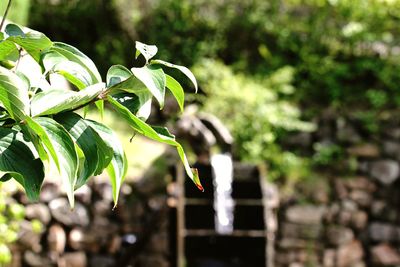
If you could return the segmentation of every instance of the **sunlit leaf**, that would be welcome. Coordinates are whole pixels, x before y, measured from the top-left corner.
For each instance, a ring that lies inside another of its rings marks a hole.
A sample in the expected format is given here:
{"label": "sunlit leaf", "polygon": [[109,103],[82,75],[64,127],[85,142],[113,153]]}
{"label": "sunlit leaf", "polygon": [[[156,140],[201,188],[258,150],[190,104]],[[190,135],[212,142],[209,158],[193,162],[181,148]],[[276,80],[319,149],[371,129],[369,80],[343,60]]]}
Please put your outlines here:
{"label": "sunlit leaf", "polygon": [[[58,158],[57,152],[54,147],[53,143],[48,134],[45,130],[39,123],[35,121],[35,118],[27,117],[25,120],[30,131],[31,130],[38,137],[40,141],[46,148],[48,152],[51,156],[55,164],[59,171],[60,171],[60,164]],[[39,151],[39,155],[43,162],[44,161],[48,159],[48,158],[47,154],[43,154],[46,152],[41,151],[42,147],[42,146],[38,145],[34,145]],[[33,135],[29,138],[34,139]]]}
{"label": "sunlit leaf", "polygon": [[198,90],[198,87],[196,79],[192,72],[186,67],[174,64],[161,60],[156,59],[158,60],[153,60],[152,59],[151,64],[160,64],[168,67],[177,69],[181,71],[184,75],[190,79],[193,84],[195,88],[195,92],[199,91]]}
{"label": "sunlit leaf", "polygon": [[136,58],[141,54],[143,55],[147,62],[158,53],[158,48],[154,45],[149,45],[136,41],[136,49],[135,58]]}
{"label": "sunlit leaf", "polygon": [[85,184],[86,182],[91,176],[99,174],[109,165],[113,155],[112,149],[104,142],[97,132],[92,129],[89,122],[85,120],[77,114],[70,112],[54,117],[70,134],[83,152],[85,159],[83,165],[82,172],[79,173],[75,188],[78,188]]}
{"label": "sunlit leaf", "polygon": [[166,80],[164,71],[160,67],[152,66],[146,66],[141,68],[132,68],[131,70],[134,75],[141,81],[157,100],[159,102],[161,109],[164,105],[165,89],[166,84]]}
{"label": "sunlit leaf", "polygon": [[46,71],[51,71],[49,72],[60,74],[70,82],[76,86],[80,90],[81,90],[93,84],[92,78],[88,72],[84,67],[77,63],[69,60],[58,52],[54,51],[51,51],[42,56],[42,61]]}
{"label": "sunlit leaf", "polygon": [[11,60],[15,61],[17,60],[19,56],[19,52],[17,47],[14,42],[8,40],[4,40],[0,42],[0,61],[7,60]]}
{"label": "sunlit leaf", "polygon": [[64,43],[58,42],[54,42],[54,44],[51,48],[51,51],[55,51],[66,57],[67,59],[76,63],[85,68],[86,70],[90,75],[92,79],[93,83],[99,83],[102,81],[101,76],[92,60],[76,48],[70,45]]}
{"label": "sunlit leaf", "polygon": [[68,90],[57,90],[55,89],[38,93],[31,100],[31,112],[32,116],[46,115],[55,114],[61,112],[75,109],[84,105],[94,100],[104,90],[105,84],[103,83],[99,83],[86,88],[82,90],[77,92]]}
{"label": "sunlit leaf", "polygon": [[159,142],[164,143],[175,146],[182,161],[184,165],[187,174],[193,181],[200,190],[203,190],[197,172],[197,170],[191,169],[183,149],[181,145],[176,141],[174,136],[170,134],[167,130],[163,128],[163,130],[158,129],[154,129],[149,125],[137,117],[133,114],[125,107],[117,101],[110,96],[108,98],[109,101],[116,110],[128,123],[135,131],[149,138]]}
{"label": "sunlit leaf", "polygon": [[27,51],[37,62],[39,62],[41,53],[50,48],[53,44],[50,39],[45,36],[44,34],[33,30],[29,30],[28,32],[24,33],[22,29],[18,26],[14,24],[8,24],[5,31],[10,36],[5,40],[11,41],[17,44]]}
{"label": "sunlit leaf", "polygon": [[113,98],[120,103],[130,110],[130,112],[131,112],[143,120],[146,121],[150,115],[151,111],[152,96],[150,92],[143,92],[135,94],[128,93],[123,92],[111,96]]}
{"label": "sunlit leaf", "polygon": [[70,205],[73,207],[74,205],[74,194],[73,194],[75,186],[79,164],[78,157],[74,142],[70,135],[63,126],[54,120],[50,118],[44,117],[33,118],[38,125],[40,125],[46,134],[48,139],[55,151],[60,168],[60,175],[61,175],[64,187],[66,190]]}
{"label": "sunlit leaf", "polygon": [[0,101],[2,105],[8,112],[12,118],[18,121],[23,120],[29,113],[29,102],[28,89],[25,82],[17,75],[13,72],[5,68],[0,67]]}
{"label": "sunlit leaf", "polygon": [[176,99],[181,111],[183,111],[184,107],[184,91],[182,87],[179,82],[178,82],[172,77],[168,75],[166,75],[166,87],[169,89]]}
{"label": "sunlit leaf", "polygon": [[88,121],[90,125],[99,135],[105,143],[113,152],[112,160],[111,161],[107,168],[108,173],[110,177],[113,190],[113,197],[115,206],[117,205],[120,189],[126,175],[128,165],[126,156],[122,145],[119,140],[117,136],[111,129],[104,125],[95,121]]}
{"label": "sunlit leaf", "polygon": [[125,67],[121,65],[114,65],[110,67],[107,73],[106,81],[107,87],[111,87],[116,84],[120,83],[126,80],[132,76],[132,72],[128,69]]}

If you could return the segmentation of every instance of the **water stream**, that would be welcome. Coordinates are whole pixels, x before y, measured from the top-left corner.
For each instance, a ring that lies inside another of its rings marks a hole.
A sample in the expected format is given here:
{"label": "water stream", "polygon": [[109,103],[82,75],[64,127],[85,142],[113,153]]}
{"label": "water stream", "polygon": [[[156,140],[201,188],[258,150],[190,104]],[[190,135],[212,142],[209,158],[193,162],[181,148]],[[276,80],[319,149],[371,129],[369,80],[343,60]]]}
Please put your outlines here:
{"label": "water stream", "polygon": [[228,153],[223,154],[216,154],[211,157],[211,165],[213,169],[214,181],[214,199],[215,221],[215,229],[217,233],[222,234],[229,234],[233,232],[234,208],[234,202],[231,195],[232,191],[233,167],[233,163],[231,155]]}

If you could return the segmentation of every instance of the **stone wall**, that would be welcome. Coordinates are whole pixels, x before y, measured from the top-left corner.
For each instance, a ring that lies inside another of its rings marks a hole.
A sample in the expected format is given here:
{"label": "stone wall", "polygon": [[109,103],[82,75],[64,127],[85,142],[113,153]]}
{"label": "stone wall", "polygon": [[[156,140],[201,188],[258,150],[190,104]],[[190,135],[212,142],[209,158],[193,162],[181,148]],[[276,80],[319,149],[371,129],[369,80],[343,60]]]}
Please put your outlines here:
{"label": "stone wall", "polygon": [[[290,136],[284,141],[287,148],[312,157],[315,152],[315,145],[340,148],[338,155],[331,155],[330,161],[315,167],[313,171],[316,178],[297,183],[292,194],[286,194],[282,189],[277,214],[278,222],[277,233],[273,241],[275,250],[269,252],[276,267],[286,266],[295,267],[352,267],[375,266],[400,266],[400,178],[400,129],[398,121],[388,120],[380,125],[381,131],[369,133],[359,121],[352,118],[340,118],[333,112],[327,111],[317,120],[318,130],[313,133],[301,133]],[[168,221],[167,193],[164,183],[156,184],[152,178],[141,184],[125,184],[122,189],[118,208],[112,211],[111,186],[106,182],[95,178],[89,185],[82,188],[77,194],[77,203],[74,211],[70,211],[65,195],[61,193],[58,185],[48,183],[44,185],[39,203],[28,203],[24,194],[20,192],[14,194],[13,199],[26,205],[26,219],[19,234],[19,240],[13,247],[13,267],[35,266],[81,267],[85,266],[106,267],[110,266],[157,267],[170,267],[171,249],[168,225],[175,222]],[[34,232],[29,222],[33,219],[39,219],[45,227],[39,232]],[[275,231],[274,216],[269,216],[273,226],[268,230]]]}
{"label": "stone wall", "polygon": [[[165,267],[169,266],[168,221],[168,211],[164,186],[159,187],[153,182],[149,184],[124,184],[122,188],[118,207],[113,210],[112,189],[108,181],[95,178],[87,185],[77,191],[75,208],[71,210],[65,195],[60,192],[60,185],[49,183],[44,184],[39,203],[28,202],[24,193],[19,191],[13,195],[13,199],[26,205],[26,215],[18,235],[18,242],[12,246],[12,262],[9,267],[33,266],[48,267],[82,267],[91,266],[100,267],[123,266]],[[35,219],[41,221],[43,226],[41,231],[34,230],[31,223]]]}
{"label": "stone wall", "polygon": [[400,266],[400,212],[399,208],[400,200],[399,169],[400,151],[400,127],[396,126],[398,122],[389,120],[380,124],[381,130],[372,134],[365,130],[358,121],[350,118],[339,118],[331,112],[323,114],[318,121],[318,130],[311,134],[302,133],[289,137],[288,142],[292,148],[302,148],[304,153],[312,154],[315,143],[327,146],[336,145],[341,148],[341,156],[334,159],[325,166],[319,166],[315,171],[318,177],[312,182],[299,183],[296,187],[296,195],[283,198],[278,212],[279,228],[275,243],[275,266],[322,266],[326,267],[377,266]]}

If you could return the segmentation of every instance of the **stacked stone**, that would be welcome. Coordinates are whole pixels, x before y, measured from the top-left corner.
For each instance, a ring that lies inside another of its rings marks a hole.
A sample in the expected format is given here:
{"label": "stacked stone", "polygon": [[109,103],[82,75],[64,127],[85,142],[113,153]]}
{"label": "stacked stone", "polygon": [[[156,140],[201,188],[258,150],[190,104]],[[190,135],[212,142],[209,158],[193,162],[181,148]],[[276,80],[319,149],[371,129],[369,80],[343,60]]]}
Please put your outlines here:
{"label": "stacked stone", "polygon": [[400,189],[399,185],[400,169],[400,128],[382,126],[384,131],[371,135],[367,134],[356,120],[337,119],[335,114],[331,112],[325,112],[322,119],[318,120],[318,130],[313,134],[301,133],[289,139],[290,147],[299,149],[308,154],[312,152],[313,141],[323,144],[336,145],[343,149],[343,158],[317,171],[320,178],[312,184],[308,182],[300,183],[297,187],[297,195],[282,200],[279,215],[279,232],[276,244],[276,266],[322,266],[327,267],[400,266],[400,212],[398,208],[400,204]]}
{"label": "stacked stone", "polygon": [[[135,185],[131,186],[126,184],[122,188],[118,207],[113,210],[112,189],[108,182],[93,182],[77,190],[75,208],[71,210],[67,199],[61,192],[59,186],[53,183],[48,183],[43,186],[40,202],[36,203],[29,203],[23,193],[19,192],[14,196],[17,201],[26,205],[26,219],[22,224],[17,243],[12,246],[13,261],[9,266],[16,267],[27,266],[56,267],[81,267],[92,266],[101,267],[118,266],[118,262],[123,258],[133,267],[137,266],[160,267],[168,266],[168,218],[166,213],[161,213],[163,224],[153,226],[145,240],[141,240],[151,216],[158,213],[166,204],[166,198],[151,191],[145,192],[136,189]],[[35,219],[40,221],[43,226],[41,230],[35,230],[30,221]],[[139,247],[135,247],[137,243],[144,243]]]}

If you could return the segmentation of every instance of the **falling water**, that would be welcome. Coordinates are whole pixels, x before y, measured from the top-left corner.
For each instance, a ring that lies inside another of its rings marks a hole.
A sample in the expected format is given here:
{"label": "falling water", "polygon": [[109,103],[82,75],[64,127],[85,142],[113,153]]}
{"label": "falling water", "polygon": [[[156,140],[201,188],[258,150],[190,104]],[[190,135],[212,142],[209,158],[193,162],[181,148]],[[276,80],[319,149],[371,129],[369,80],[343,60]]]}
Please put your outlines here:
{"label": "falling water", "polygon": [[214,181],[214,189],[215,187],[214,196],[215,224],[215,229],[217,233],[222,234],[229,234],[233,232],[233,221],[234,217],[233,213],[234,209],[234,202],[231,195],[232,191],[233,167],[232,156],[228,153],[223,154],[216,154],[211,157],[211,164],[213,169]]}

